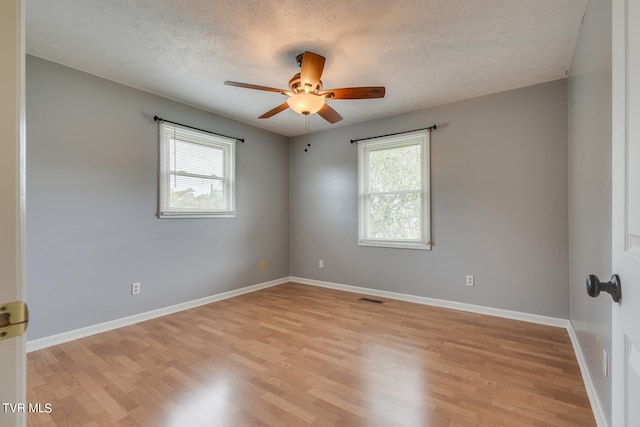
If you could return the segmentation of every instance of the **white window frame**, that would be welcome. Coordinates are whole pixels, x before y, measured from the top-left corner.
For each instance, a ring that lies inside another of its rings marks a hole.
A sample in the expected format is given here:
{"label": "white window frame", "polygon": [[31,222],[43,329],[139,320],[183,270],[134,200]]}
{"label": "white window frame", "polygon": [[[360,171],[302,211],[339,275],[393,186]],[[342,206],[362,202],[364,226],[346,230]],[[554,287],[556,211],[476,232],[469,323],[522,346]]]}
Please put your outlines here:
{"label": "white window frame", "polygon": [[[235,206],[235,157],[236,140],[166,122],[160,122],[159,127],[159,195],[158,218],[232,218],[236,217]],[[223,151],[224,177],[203,177],[209,179],[215,179],[223,182],[225,198],[225,209],[180,208],[170,207],[170,178],[172,174],[187,176],[201,177],[194,174],[172,171],[170,164],[170,140],[174,138],[186,143],[195,144]]]}
{"label": "white window frame", "polygon": [[[367,246],[427,250],[431,250],[430,199],[430,130],[405,133],[400,135],[387,136],[365,140],[358,143],[358,161],[359,201],[358,205],[359,213],[359,231],[358,246]],[[421,234],[419,239],[377,239],[369,237],[369,200],[371,196],[379,193],[372,194],[369,189],[369,154],[373,151],[403,147],[404,146],[421,145],[421,187],[419,191],[421,198]]]}

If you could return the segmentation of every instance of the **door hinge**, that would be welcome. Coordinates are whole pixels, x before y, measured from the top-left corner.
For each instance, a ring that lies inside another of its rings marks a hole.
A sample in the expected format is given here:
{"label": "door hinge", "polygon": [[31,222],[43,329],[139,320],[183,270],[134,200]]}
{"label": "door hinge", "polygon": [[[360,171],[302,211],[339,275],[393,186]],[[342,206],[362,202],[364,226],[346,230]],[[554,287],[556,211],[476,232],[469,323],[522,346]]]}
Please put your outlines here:
{"label": "door hinge", "polygon": [[5,303],[0,305],[0,340],[1,340],[22,335],[26,331],[28,322],[28,307],[24,302],[19,301],[15,302]]}

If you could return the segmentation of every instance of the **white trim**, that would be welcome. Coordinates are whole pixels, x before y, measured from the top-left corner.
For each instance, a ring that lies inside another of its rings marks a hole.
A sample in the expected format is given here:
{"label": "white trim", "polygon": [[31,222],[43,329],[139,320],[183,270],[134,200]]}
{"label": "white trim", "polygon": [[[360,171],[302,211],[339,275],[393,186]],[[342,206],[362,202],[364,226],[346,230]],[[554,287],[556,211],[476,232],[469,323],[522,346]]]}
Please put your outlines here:
{"label": "white trim", "polygon": [[598,427],[608,427],[607,421],[590,374],[587,365],[585,358],[571,322],[569,322],[567,326],[567,331],[572,342],[577,361],[579,366],[585,387],[594,415],[595,420]]}
{"label": "white trim", "polygon": [[418,250],[431,250],[431,246],[430,242],[406,242],[398,241],[382,240],[370,239],[360,240],[359,238],[358,245],[362,246],[388,248],[413,249]]}
{"label": "white trim", "polygon": [[476,313],[517,320],[557,327],[566,328],[569,323],[567,319],[558,318],[495,308],[452,301],[419,296],[354,286],[316,280],[297,277],[290,277],[291,282],[363,294],[416,303]]}
{"label": "white trim", "polygon": [[226,211],[223,213],[204,213],[200,214],[194,213],[194,214],[175,212],[164,212],[158,217],[164,219],[177,219],[210,218],[236,218],[236,211]]}
{"label": "white trim", "polygon": [[278,279],[249,286],[170,306],[122,318],[74,330],[30,341],[26,344],[27,352],[31,352],[93,335],[148,320],[193,308],[226,299],[252,292],[286,283],[290,281],[289,277]]}

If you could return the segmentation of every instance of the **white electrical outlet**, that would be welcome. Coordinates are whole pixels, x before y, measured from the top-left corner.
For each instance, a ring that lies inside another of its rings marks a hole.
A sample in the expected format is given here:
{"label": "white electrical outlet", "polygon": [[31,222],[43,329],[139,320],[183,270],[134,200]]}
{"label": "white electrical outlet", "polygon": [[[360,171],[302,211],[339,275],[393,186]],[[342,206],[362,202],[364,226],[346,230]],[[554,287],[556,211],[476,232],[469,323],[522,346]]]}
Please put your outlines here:
{"label": "white electrical outlet", "polygon": [[602,349],[602,366],[603,372],[605,377],[608,377],[608,354],[606,350],[604,349]]}
{"label": "white electrical outlet", "polygon": [[132,283],[131,286],[131,295],[135,295],[140,294],[141,283]]}
{"label": "white electrical outlet", "polygon": [[466,278],[466,285],[471,287],[474,286],[474,276],[472,275],[467,275]]}
{"label": "white electrical outlet", "polygon": [[324,262],[321,258],[321,260],[319,260],[319,268],[324,268]]}

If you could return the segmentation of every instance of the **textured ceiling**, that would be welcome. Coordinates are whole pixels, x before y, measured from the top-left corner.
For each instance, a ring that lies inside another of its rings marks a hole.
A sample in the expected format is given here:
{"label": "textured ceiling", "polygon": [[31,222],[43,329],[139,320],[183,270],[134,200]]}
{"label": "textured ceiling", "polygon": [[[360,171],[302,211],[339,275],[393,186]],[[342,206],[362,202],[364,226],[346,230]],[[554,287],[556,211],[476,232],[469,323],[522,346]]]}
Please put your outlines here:
{"label": "textured ceiling", "polygon": [[26,48],[28,53],[109,79],[174,99],[287,136],[305,133],[304,117],[288,110],[269,119],[257,120],[259,115],[285,101],[284,95],[222,85],[226,79],[286,89],[289,80],[299,69],[295,62],[296,55],[307,49],[327,57],[322,79],[325,88],[360,86],[386,86],[386,98],[371,100],[335,100],[329,102],[345,119],[333,126],[315,114],[311,120],[311,130],[315,131],[562,78],[570,66],[581,22],[588,0],[292,0],[26,0]]}

